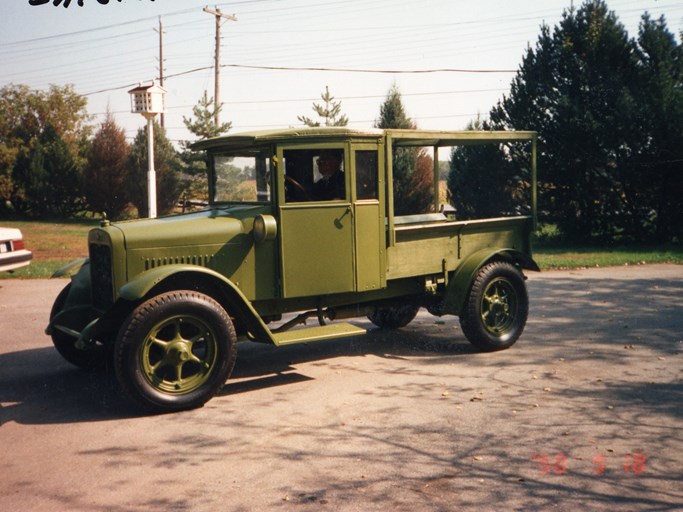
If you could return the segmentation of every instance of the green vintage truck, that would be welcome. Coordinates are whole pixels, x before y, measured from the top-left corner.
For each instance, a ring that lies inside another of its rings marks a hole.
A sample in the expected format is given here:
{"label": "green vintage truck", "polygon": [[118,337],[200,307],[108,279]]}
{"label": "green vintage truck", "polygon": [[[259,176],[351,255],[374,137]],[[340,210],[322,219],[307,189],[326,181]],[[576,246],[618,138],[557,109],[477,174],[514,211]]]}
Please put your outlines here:
{"label": "green vintage truck", "polygon": [[[105,220],[88,234],[89,257],[72,263],[55,274],[72,278],[54,302],[47,330],[62,357],[81,368],[98,368],[112,363],[121,388],[134,401],[149,411],[164,412],[200,407],[221,389],[235,365],[238,341],[245,340],[279,346],[360,335],[366,330],[341,319],[366,317],[379,328],[395,329],[408,325],[422,306],[435,315],[458,315],[466,339],[484,351],[509,348],[521,335],[527,319],[528,298],[522,269],[539,271],[531,255],[530,239],[536,213],[536,135],[532,132],[497,132],[389,130],[357,130],[345,128],[308,128],[249,132],[196,142],[193,149],[206,151],[209,164],[209,205],[200,211],[160,218],[114,223]],[[429,148],[438,174],[438,150],[458,145],[518,143],[530,144],[531,214],[463,221],[440,212],[437,180],[431,212],[395,216],[392,173],[394,153],[402,148]]]}

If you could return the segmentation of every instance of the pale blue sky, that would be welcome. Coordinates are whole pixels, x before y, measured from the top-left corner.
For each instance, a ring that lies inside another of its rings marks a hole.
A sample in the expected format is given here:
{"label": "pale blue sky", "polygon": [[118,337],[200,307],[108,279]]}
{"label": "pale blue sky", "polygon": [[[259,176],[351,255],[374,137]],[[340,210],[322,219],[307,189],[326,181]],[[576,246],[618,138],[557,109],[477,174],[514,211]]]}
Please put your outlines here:
{"label": "pale blue sky", "polygon": [[[225,21],[222,30],[221,62],[225,65],[410,70],[449,68],[477,70],[517,70],[526,46],[536,42],[542,22],[554,27],[570,0],[239,0],[215,4],[226,14],[235,14],[238,21]],[[110,0],[106,6],[95,0],[72,1],[68,8],[52,5],[30,6],[28,0],[3,0],[0,9],[0,86],[23,83],[33,88],[47,88],[48,84],[74,83],[77,92],[88,95],[88,108],[98,122],[108,105],[131,139],[145,119],[131,113],[127,85],[158,76],[158,16],[162,16],[168,112],[166,122],[169,138],[176,140],[191,138],[181,122],[206,89],[213,96],[214,17],[201,11],[207,2],[195,0]],[[283,71],[230,67],[221,69],[221,99],[225,104],[221,120],[233,122],[233,132],[262,128],[298,126],[297,115],[312,115],[311,107],[327,84],[350,119],[350,127],[371,127],[386,94],[394,82],[400,87],[409,115],[424,129],[461,129],[479,113],[485,115],[507,90],[514,73],[470,73],[392,74],[309,71]],[[683,27],[683,2],[670,0],[610,0],[606,2],[634,37],[643,11],[665,16],[671,31],[679,35]],[[171,76],[205,67],[178,77]]]}

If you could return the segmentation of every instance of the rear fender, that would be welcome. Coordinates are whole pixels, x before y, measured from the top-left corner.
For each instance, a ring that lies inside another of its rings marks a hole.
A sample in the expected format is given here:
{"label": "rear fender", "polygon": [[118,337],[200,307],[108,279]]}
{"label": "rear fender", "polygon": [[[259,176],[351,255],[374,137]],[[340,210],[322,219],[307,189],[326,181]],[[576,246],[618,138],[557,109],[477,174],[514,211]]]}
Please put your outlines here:
{"label": "rear fender", "polygon": [[483,249],[472,254],[456,269],[449,281],[444,300],[443,313],[456,315],[460,314],[474,279],[479,270],[487,263],[495,259],[509,262],[523,269],[535,271],[541,271],[536,263],[529,255],[514,249],[501,249],[497,250]]}

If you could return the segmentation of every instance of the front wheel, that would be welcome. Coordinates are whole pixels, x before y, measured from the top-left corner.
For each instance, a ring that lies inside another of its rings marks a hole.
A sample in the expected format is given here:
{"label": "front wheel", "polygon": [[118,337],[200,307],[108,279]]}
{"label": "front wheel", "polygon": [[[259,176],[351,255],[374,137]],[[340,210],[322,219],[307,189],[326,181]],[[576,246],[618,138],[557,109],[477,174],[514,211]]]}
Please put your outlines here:
{"label": "front wheel", "polygon": [[115,346],[115,368],[118,381],[127,395],[146,409],[153,412],[170,412],[201,407],[220,390],[232,371],[236,357],[236,335],[232,321],[224,309],[212,298],[200,293],[182,290],[165,293],[152,298],[137,307],[129,316],[122,327]]}
{"label": "front wheel", "polygon": [[507,262],[496,261],[483,266],[476,275],[460,317],[460,324],[465,335],[472,344],[485,351],[501,350],[512,346],[520,336],[525,326],[528,313],[528,297],[523,275],[518,268]]}

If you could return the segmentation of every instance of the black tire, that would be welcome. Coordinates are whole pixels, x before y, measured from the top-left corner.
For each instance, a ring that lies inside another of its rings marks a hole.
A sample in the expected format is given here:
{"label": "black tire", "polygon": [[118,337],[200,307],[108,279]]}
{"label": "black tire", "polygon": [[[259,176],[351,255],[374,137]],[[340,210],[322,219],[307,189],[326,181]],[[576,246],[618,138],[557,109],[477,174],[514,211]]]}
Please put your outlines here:
{"label": "black tire", "polygon": [[388,329],[395,329],[403,327],[409,324],[415,317],[419,310],[419,306],[412,304],[404,304],[406,305],[393,306],[376,307],[371,313],[367,315],[368,319],[375,325],[381,328]]}
{"label": "black tire", "polygon": [[528,314],[528,296],[523,274],[518,268],[507,262],[495,261],[482,267],[475,276],[460,318],[460,324],[465,335],[472,344],[484,351],[493,351],[505,349],[513,345],[524,330]]}
{"label": "black tire", "polygon": [[194,291],[180,290],[165,293],[152,298],[137,307],[124,322],[115,345],[114,363],[117,379],[124,392],[135,402],[150,412],[170,412],[201,407],[221,389],[231,373],[235,363],[237,344],[234,326],[226,311],[211,297]]}
{"label": "black tire", "polygon": [[[109,359],[109,353],[104,345],[95,345],[87,349],[78,349],[75,345],[77,338],[53,326],[51,337],[53,344],[60,355],[68,362],[80,368],[88,370],[97,369],[104,367]],[[55,316],[63,310],[72,284],[70,283],[61,290],[54,302],[50,314],[50,324]],[[81,326],[67,326],[75,330],[82,330],[86,325]]]}

